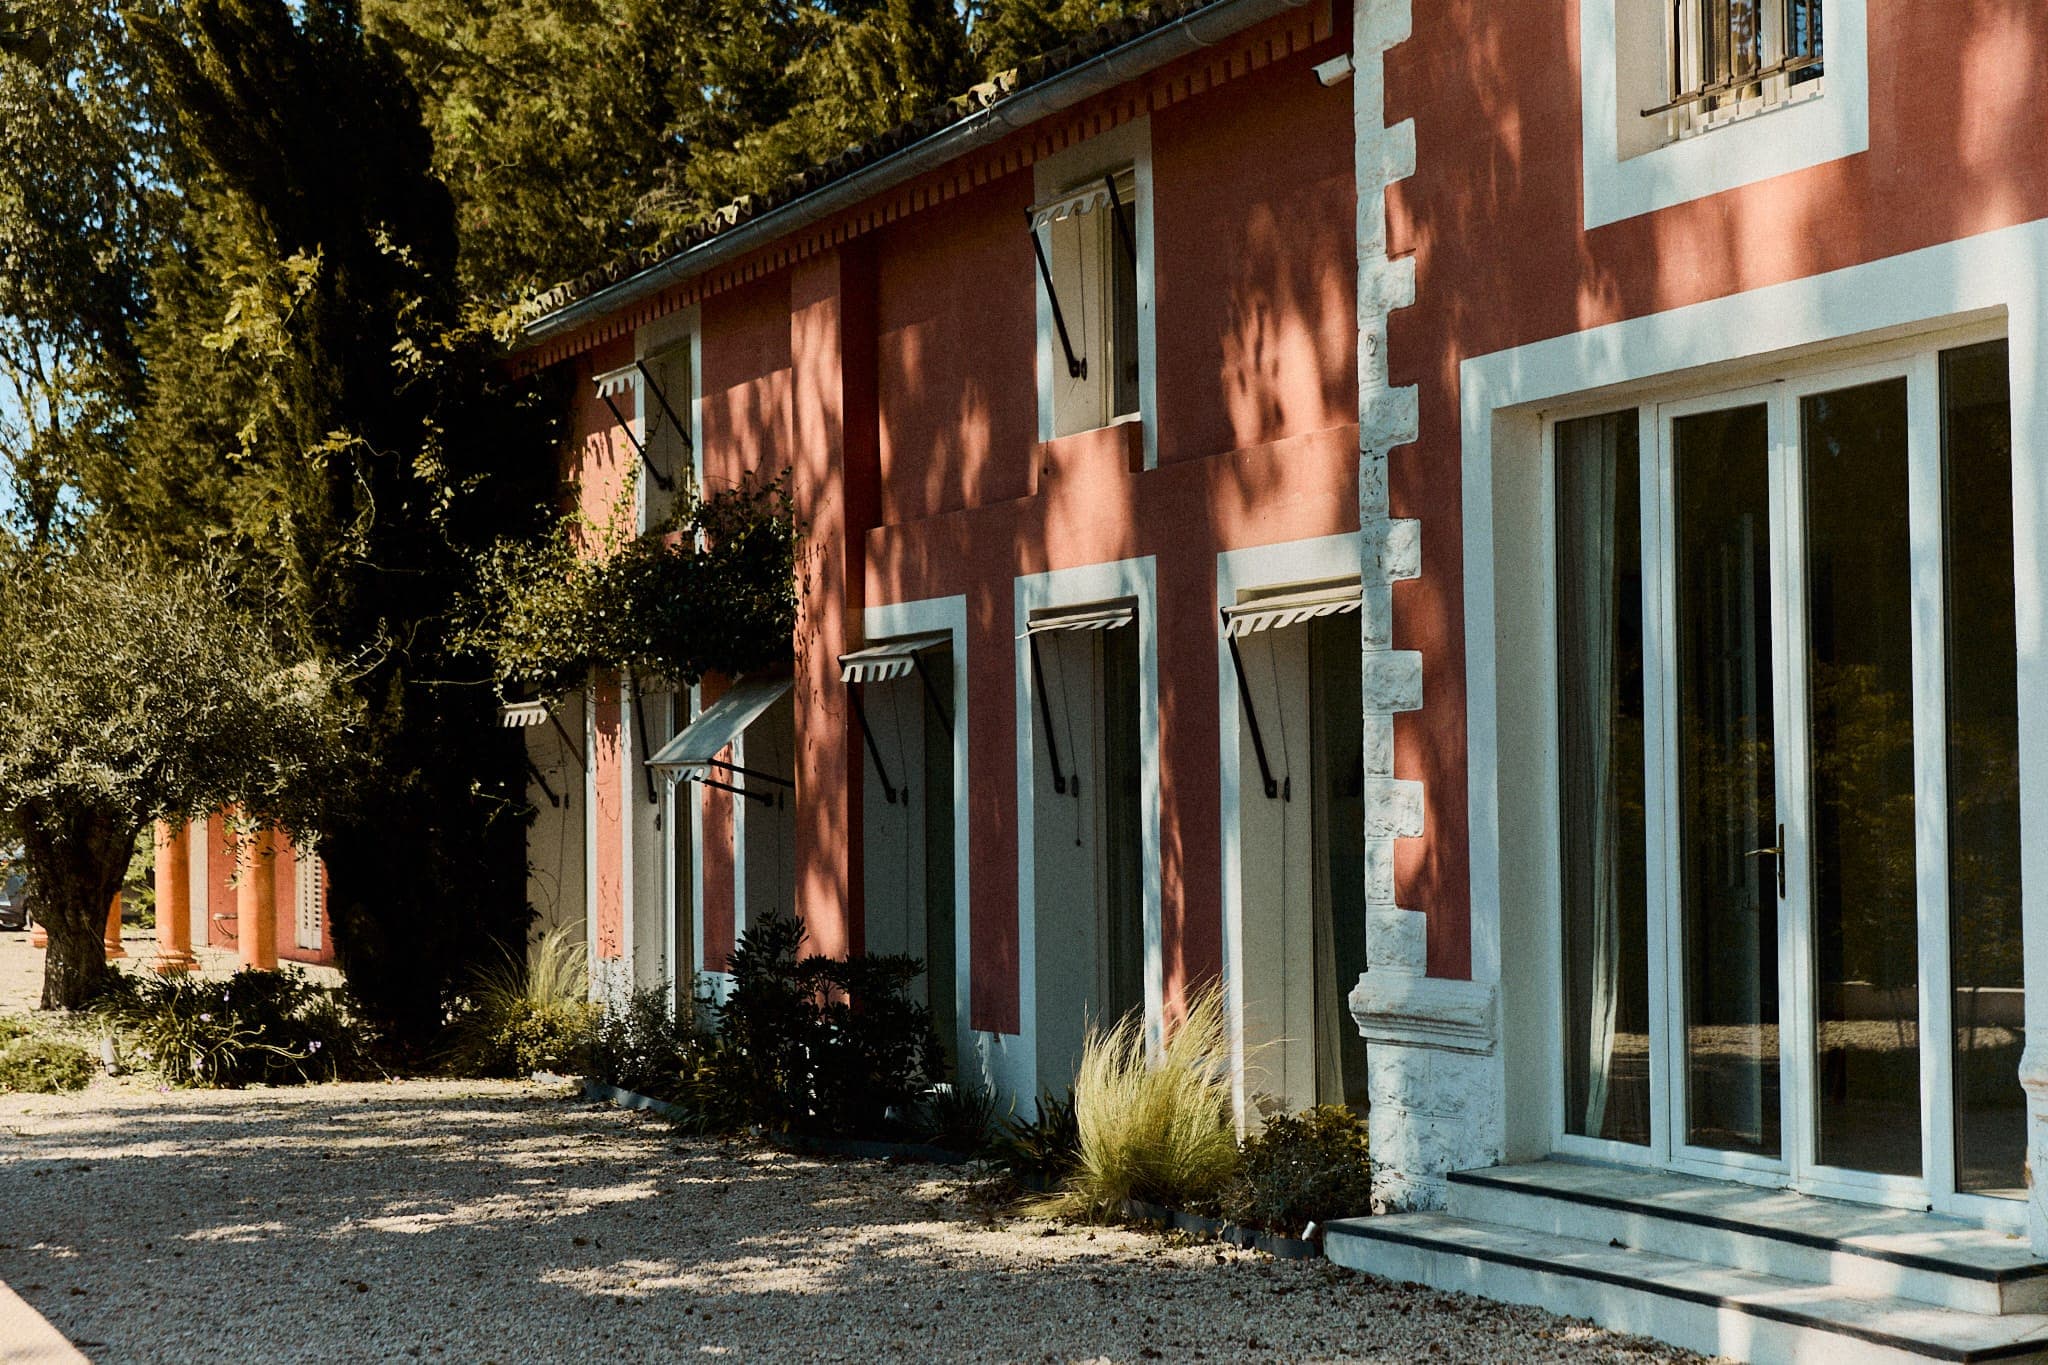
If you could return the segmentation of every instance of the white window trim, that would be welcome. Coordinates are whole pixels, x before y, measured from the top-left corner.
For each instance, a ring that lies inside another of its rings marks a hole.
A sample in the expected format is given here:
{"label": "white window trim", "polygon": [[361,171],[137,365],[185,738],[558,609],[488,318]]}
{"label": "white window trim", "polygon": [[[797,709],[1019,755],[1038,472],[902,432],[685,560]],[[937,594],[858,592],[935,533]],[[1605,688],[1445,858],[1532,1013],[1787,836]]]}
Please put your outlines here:
{"label": "white window trim", "polygon": [[1023,1113],[1035,1113],[1038,1094],[1035,866],[1036,723],[1026,631],[1033,613],[1063,606],[1122,598],[1136,598],[1140,686],[1140,766],[1150,800],[1142,814],[1141,841],[1146,1032],[1149,1046],[1156,1050],[1163,1038],[1163,998],[1159,704],[1158,607],[1156,558],[1149,556],[1016,577],[1014,584],[1016,770],[1019,1045],[1003,1076]]}
{"label": "white window trim", "polygon": [[[1129,165],[1133,168],[1133,228],[1138,258],[1136,271],[1139,392],[1139,413],[1116,418],[1110,426],[1136,421],[1141,427],[1144,469],[1158,466],[1158,427],[1155,316],[1154,190],[1149,117],[1140,117],[1034,163],[1034,202],[1042,202],[1084,179]],[[1033,264],[1036,309],[1036,369],[1039,442],[1055,439],[1054,403],[1055,379],[1065,365],[1045,284]]]}
{"label": "white window trim", "polygon": [[[1552,684],[1502,686],[1498,638],[1501,595],[1514,596],[1518,617],[1544,592],[1543,544],[1496,535],[1495,502],[1540,497],[1546,418],[1645,402],[1663,392],[1737,386],[1746,379],[1774,379],[1819,355],[1850,366],[1863,348],[2003,320],[2012,376],[2012,410],[2025,961],[2030,1038],[2048,1027],[2048,830],[2048,467],[2048,403],[2035,379],[2048,361],[2048,295],[2040,286],[2039,263],[2048,259],[2048,219],[1466,360],[1460,365],[1473,978],[1503,986],[1503,905],[1528,895],[1554,815],[1530,791],[1506,800],[1502,791],[1540,771]],[[1547,1151],[1561,1102],[1556,1095],[1555,945],[1549,945],[1542,974],[1518,973],[1516,989],[1502,991],[1503,1076],[1510,1160]],[[1957,1205],[1985,1217],[1984,1200]]]}
{"label": "white window trim", "polygon": [[[1231,1056],[1233,1105],[1242,1124],[1246,1116],[1244,1012],[1245,999],[1243,864],[1241,812],[1243,777],[1241,765],[1242,700],[1228,644],[1219,627],[1217,640],[1220,827],[1220,870],[1223,902],[1222,955],[1227,1031]],[[1298,583],[1360,577],[1363,567],[1360,537],[1354,532],[1224,552],[1216,557],[1216,600],[1221,608],[1236,603],[1243,592]]]}
{"label": "white window trim", "polygon": [[584,688],[584,787],[586,960],[589,998],[594,1001],[601,999],[598,948],[598,861],[596,844],[598,796],[596,750],[596,685],[594,675]]}
{"label": "white window trim", "polygon": [[1869,149],[1869,95],[1866,0],[1828,0],[1823,38],[1825,57],[1824,94],[1791,102],[1693,134],[1623,161],[1619,155],[1616,5],[1624,0],[1581,0],[1580,47],[1584,226],[1590,229],[1863,152]]}
{"label": "white window trim", "polygon": [[974,1030],[971,1017],[971,823],[968,676],[966,649],[968,613],[965,595],[954,596],[867,607],[863,617],[864,638],[870,641],[927,633],[950,634],[953,789],[954,941],[955,1011],[958,1058],[979,1057],[983,1069],[982,1084],[1000,1093],[997,1064],[1003,1036]]}

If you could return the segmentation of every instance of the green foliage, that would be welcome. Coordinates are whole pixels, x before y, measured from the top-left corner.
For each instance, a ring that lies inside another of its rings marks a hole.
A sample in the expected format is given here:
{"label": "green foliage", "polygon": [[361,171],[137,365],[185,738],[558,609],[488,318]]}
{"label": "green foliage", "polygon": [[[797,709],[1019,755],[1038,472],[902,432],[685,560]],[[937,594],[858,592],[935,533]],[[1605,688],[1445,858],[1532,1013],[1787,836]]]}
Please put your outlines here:
{"label": "green foliage", "polygon": [[1343,1105],[1324,1105],[1293,1115],[1276,1116],[1244,1145],[1241,1168],[1222,1197],[1222,1215],[1234,1222],[1297,1237],[1309,1223],[1368,1213],[1371,1207],[1371,1166],[1366,1123]]}
{"label": "green foliage", "polygon": [[684,490],[670,525],[640,536],[621,537],[577,518],[565,518],[538,540],[504,541],[484,559],[464,643],[493,662],[501,689],[518,694],[556,695],[583,686],[593,668],[617,670],[651,686],[688,686],[712,672],[736,676],[789,659],[796,612],[795,564],[797,533],[784,479],[745,482],[702,499]]}
{"label": "green foliage", "polygon": [[917,1112],[917,1131],[923,1141],[945,1150],[971,1156],[977,1156],[991,1150],[998,1137],[995,1096],[990,1090],[970,1082],[956,1081],[950,1084],[935,1084],[920,1102]]}
{"label": "green foliage", "polygon": [[1074,1092],[1081,1161],[1062,1188],[1039,1206],[1040,1211],[1054,1216],[1116,1218],[1127,1198],[1191,1209],[1210,1207],[1236,1171],[1239,1159],[1230,1092],[1230,1060],[1222,992],[1212,986],[1197,994],[1156,1060],[1148,1059],[1142,1012],[1134,1010],[1108,1029],[1089,1029]]}
{"label": "green foliage", "polygon": [[0,1045],[4,1045],[29,1034],[33,1031],[28,1022],[11,1016],[0,1015]]}
{"label": "green foliage", "polygon": [[331,992],[314,984],[300,970],[264,971],[243,968],[225,981],[203,980],[186,974],[124,976],[122,985],[99,1008],[126,1035],[129,1055],[170,1085],[236,1088],[248,1084],[283,1085],[375,1075],[367,1031],[343,1010]]}
{"label": "green foliage", "polygon": [[213,560],[182,566],[157,564],[126,543],[97,531],[74,543],[26,549],[0,533],[0,813],[19,831],[33,876],[39,916],[51,935],[44,990],[45,1007],[81,1008],[98,988],[106,970],[101,945],[108,904],[125,879],[140,834],[155,818],[178,819],[230,805],[294,832],[314,828],[326,792],[342,767],[343,733],[351,712],[338,698],[337,671],[309,661],[279,627],[275,594]]}
{"label": "green foliage", "polygon": [[665,989],[643,988],[635,990],[622,1008],[604,1013],[590,1041],[587,1074],[594,1080],[671,1102],[682,1102],[691,1097],[684,1080],[695,1076],[702,1064],[708,1040],[692,1005],[686,1003],[681,1010],[671,1010]]}
{"label": "green foliage", "polygon": [[448,1033],[446,1064],[456,1075],[523,1078],[537,1071],[580,1073],[587,1067],[601,1013],[588,998],[587,959],[580,925],[562,925],[542,936],[524,960],[508,954],[474,969],[466,994],[458,1003]]}
{"label": "green foliage", "polygon": [[453,645],[457,606],[473,581],[473,560],[498,538],[537,530],[556,491],[553,446],[559,396],[508,379],[487,321],[466,313],[455,273],[456,219],[412,85],[391,49],[363,28],[355,0],[192,0],[159,20],[138,16],[131,26],[148,53],[153,103],[181,167],[180,250],[150,276],[155,306],[138,335],[149,383],[116,475],[85,486],[100,514],[180,556],[214,544],[274,575],[318,657],[341,662],[362,721],[318,823],[336,948],[357,998],[383,1029],[416,1041],[431,1034],[477,955],[523,938],[525,786],[521,746],[497,727],[489,667]]}
{"label": "green foliage", "polygon": [[1031,1119],[1009,1118],[991,1146],[995,1159],[1021,1183],[1031,1188],[1048,1188],[1068,1179],[1080,1162],[1080,1137],[1074,1093],[1071,1088],[1063,1098],[1048,1092],[1040,1097],[1035,1115]]}
{"label": "green foliage", "polygon": [[698,1092],[731,1118],[777,1130],[869,1137],[896,1135],[908,1128],[917,1103],[942,1069],[942,1052],[927,1008],[909,997],[907,987],[923,969],[917,960],[902,956],[798,957],[805,931],[799,922],[772,914],[749,927],[729,958],[734,990],[719,1010],[719,1039],[709,1053]]}
{"label": "green foliage", "polygon": [[54,1038],[26,1034],[0,1045],[0,1092],[51,1094],[84,1088],[97,1072],[98,1067],[91,1054],[81,1046]]}

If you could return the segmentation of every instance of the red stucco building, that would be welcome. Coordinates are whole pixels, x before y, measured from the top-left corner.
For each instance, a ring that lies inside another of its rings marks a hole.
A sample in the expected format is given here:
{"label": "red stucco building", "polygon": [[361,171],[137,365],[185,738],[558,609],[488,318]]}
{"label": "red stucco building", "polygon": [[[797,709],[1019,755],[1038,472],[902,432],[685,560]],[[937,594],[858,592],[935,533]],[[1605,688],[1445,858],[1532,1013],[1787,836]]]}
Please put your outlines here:
{"label": "red stucco building", "polygon": [[2048,181],[2027,117],[2048,92],[2048,11],[1996,1],[1503,0],[1489,6],[1218,0],[1161,11],[707,231],[669,256],[559,290],[529,330],[525,362],[574,371],[580,396],[565,467],[591,511],[611,507],[635,463],[706,486],[787,467],[811,532],[794,671],[637,703],[604,678],[533,737],[535,904],[588,928],[609,986],[715,980],[737,931],[771,908],[801,913],[818,948],[915,951],[963,1072],[1023,1102],[1068,1082],[1083,1020],[1140,1008],[1156,1034],[1200,981],[1226,987],[1244,1111],[1336,1100],[1369,1107],[1382,1203],[1405,1213],[1332,1232],[1330,1254],[1387,1273],[1540,1301],[1732,1355],[2039,1350],[2048,1339],[2048,1229],[2027,1174],[2048,1136],[2048,1063],[2026,1046],[2048,947],[2048,407],[2041,402]]}

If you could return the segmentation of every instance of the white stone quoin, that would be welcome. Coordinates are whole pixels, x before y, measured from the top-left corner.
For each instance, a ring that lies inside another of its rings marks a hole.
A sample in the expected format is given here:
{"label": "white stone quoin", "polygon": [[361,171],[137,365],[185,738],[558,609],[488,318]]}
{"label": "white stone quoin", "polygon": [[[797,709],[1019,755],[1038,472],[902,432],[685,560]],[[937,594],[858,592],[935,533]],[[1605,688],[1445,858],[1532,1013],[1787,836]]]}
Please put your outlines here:
{"label": "white stone quoin", "polygon": [[1415,301],[1414,261],[1388,259],[1384,190],[1415,171],[1415,130],[1412,120],[1386,125],[1384,54],[1411,34],[1411,0],[1358,0],[1354,10],[1353,77],[1357,188],[1362,580],[1368,965],[1348,999],[1367,1046],[1375,1208],[1381,1210],[1441,1207],[1448,1172],[1496,1163],[1504,1143],[1494,990],[1484,984],[1427,977],[1425,915],[1395,905],[1393,842],[1424,834],[1423,785],[1393,776],[1393,715],[1421,707],[1424,687],[1419,653],[1392,650],[1392,582],[1420,575],[1420,530],[1416,522],[1390,517],[1386,467],[1391,450],[1417,437],[1417,392],[1390,384],[1387,350],[1388,314]]}

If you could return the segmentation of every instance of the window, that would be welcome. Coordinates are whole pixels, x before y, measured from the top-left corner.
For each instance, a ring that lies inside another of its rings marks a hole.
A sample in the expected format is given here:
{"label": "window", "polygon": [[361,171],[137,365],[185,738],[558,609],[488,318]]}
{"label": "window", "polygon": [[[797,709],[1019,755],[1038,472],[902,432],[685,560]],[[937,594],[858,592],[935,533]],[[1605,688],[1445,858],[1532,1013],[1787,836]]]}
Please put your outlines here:
{"label": "window", "polygon": [[645,373],[641,385],[641,428],[644,434],[644,461],[642,469],[642,527],[650,529],[663,523],[674,509],[679,493],[690,484],[694,460],[690,422],[691,400],[694,392],[689,346],[685,342],[650,356],[639,362]]}
{"label": "window", "polygon": [[1667,99],[1639,112],[1642,117],[1668,116],[1672,134],[1682,135],[1735,115],[1782,102],[1799,86],[1811,86],[1822,74],[1821,29],[1823,0],[1669,0],[1665,38]]}
{"label": "window", "polygon": [[1050,311],[1053,330],[1050,436],[1061,436],[1105,426],[1140,412],[1138,221],[1135,167],[1128,164],[1069,186],[1031,209],[1030,224],[1044,306]]}

